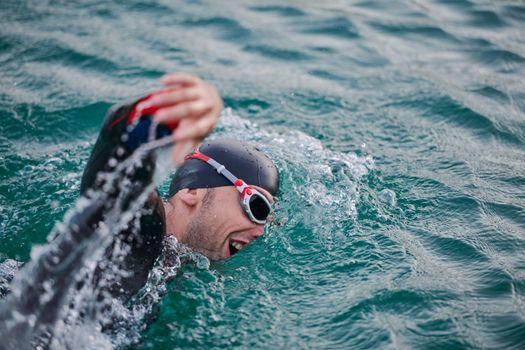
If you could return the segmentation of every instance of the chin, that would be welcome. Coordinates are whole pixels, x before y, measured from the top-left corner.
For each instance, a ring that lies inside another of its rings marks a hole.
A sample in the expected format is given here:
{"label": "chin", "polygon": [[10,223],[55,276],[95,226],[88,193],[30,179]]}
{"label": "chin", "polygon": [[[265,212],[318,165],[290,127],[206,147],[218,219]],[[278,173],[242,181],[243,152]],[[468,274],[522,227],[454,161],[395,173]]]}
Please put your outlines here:
{"label": "chin", "polygon": [[203,255],[204,255],[211,261],[218,261],[227,259],[229,257],[222,256],[224,255],[219,252],[211,252],[210,254],[209,250],[206,254],[204,252]]}

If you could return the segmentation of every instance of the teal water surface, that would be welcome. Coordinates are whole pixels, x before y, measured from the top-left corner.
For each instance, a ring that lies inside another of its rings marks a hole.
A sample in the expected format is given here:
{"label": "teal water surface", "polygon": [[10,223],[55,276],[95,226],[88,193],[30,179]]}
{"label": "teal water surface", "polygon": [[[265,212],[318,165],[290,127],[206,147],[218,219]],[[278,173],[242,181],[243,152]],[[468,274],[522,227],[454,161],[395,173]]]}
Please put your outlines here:
{"label": "teal water surface", "polygon": [[[29,260],[32,245],[44,243],[53,226],[77,200],[80,177],[108,107],[159,87],[157,80],[164,72],[187,71],[198,75],[218,86],[227,108],[213,137],[228,136],[254,142],[277,162],[282,180],[278,215],[283,224],[270,226],[264,236],[226,262],[187,264],[167,286],[167,294],[158,302],[153,319],[139,328],[139,338],[130,345],[118,337],[111,346],[144,349],[198,348],[317,349],[381,348],[495,348],[524,349],[525,345],[525,6],[522,1],[500,0],[286,1],[50,1],[6,0],[0,6],[0,259]],[[82,339],[79,346],[89,348],[91,344]]]}

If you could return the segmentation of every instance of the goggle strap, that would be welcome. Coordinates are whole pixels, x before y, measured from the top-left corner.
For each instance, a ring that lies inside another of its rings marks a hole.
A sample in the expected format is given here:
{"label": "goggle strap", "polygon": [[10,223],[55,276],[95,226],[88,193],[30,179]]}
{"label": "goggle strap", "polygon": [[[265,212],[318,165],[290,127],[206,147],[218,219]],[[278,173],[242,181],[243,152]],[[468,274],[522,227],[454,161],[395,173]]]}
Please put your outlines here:
{"label": "goggle strap", "polygon": [[235,184],[238,179],[238,178],[229,171],[225,166],[211,158],[209,158],[206,162],[216,169],[218,173],[224,176],[231,182]]}
{"label": "goggle strap", "polygon": [[198,159],[207,163],[214,168],[215,168],[218,173],[224,176],[236,187],[238,191],[242,194],[244,190],[247,186],[243,181],[239,179],[234,175],[222,164],[218,162],[212,158],[202,153],[198,150],[195,150],[193,153],[186,156],[184,160],[193,159]]}

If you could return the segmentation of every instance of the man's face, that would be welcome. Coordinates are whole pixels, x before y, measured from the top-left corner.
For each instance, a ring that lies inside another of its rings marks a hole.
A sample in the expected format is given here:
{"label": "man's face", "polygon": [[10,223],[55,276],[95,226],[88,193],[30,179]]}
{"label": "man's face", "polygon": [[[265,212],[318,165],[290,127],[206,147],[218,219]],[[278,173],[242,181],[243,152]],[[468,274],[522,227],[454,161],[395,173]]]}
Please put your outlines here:
{"label": "man's face", "polygon": [[[253,240],[264,234],[264,225],[256,224],[249,219],[242,208],[238,191],[232,186],[225,186],[211,189],[201,189],[204,191],[208,191],[202,200],[202,204],[197,212],[188,224],[185,235],[187,244],[197,251],[205,255],[212,260],[218,260],[228,258]],[[273,197],[265,190],[256,186],[252,186],[264,195],[273,204]]]}

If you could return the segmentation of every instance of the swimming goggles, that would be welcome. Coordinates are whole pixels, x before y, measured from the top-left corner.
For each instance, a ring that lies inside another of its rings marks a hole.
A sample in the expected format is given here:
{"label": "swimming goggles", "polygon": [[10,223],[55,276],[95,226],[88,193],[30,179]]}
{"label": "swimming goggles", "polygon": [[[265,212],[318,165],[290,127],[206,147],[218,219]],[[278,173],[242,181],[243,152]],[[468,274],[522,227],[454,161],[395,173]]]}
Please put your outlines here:
{"label": "swimming goggles", "polygon": [[272,211],[272,206],[266,197],[261,193],[248,185],[242,180],[238,178],[225,168],[225,166],[219,163],[212,158],[202,153],[198,150],[195,150],[194,152],[186,156],[184,160],[194,159],[198,159],[207,163],[216,169],[218,173],[227,178],[234,186],[240,194],[240,204],[249,219],[255,223],[263,225],[266,224],[268,216]]}

